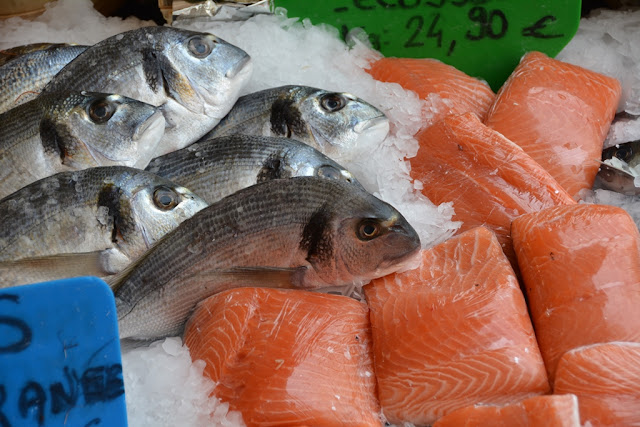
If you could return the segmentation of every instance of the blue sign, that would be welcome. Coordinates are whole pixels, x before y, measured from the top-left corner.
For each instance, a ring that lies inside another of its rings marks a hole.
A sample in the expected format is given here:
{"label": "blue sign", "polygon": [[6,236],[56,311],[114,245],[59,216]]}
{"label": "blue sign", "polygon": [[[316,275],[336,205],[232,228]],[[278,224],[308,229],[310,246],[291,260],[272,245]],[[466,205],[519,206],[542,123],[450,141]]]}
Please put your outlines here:
{"label": "blue sign", "polygon": [[79,426],[126,426],[127,422],[116,309],[113,294],[106,283],[94,276],[71,279],[0,289],[0,427]]}

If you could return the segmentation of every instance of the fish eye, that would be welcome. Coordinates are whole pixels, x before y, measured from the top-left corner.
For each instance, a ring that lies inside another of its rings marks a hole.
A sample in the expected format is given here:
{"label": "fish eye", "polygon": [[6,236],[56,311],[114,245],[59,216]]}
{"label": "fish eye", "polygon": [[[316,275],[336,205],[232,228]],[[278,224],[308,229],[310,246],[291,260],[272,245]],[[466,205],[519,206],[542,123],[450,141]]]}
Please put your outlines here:
{"label": "fish eye", "polygon": [[365,241],[372,240],[380,234],[381,228],[380,224],[370,219],[367,219],[360,222],[357,232],[358,239]]}
{"label": "fish eye", "polygon": [[93,122],[98,124],[102,124],[108,121],[114,114],[116,109],[113,103],[111,103],[104,99],[100,99],[93,102],[89,105],[88,112],[90,118]]}
{"label": "fish eye", "polygon": [[317,176],[322,178],[333,179],[339,179],[343,178],[341,173],[338,169],[333,166],[329,165],[324,165],[320,167],[319,167],[317,171]]}
{"label": "fish eye", "polygon": [[211,52],[213,47],[212,43],[209,39],[199,36],[195,36],[188,40],[188,48],[192,55],[198,58],[204,58],[208,56]]}
{"label": "fish eye", "polygon": [[325,94],[321,99],[320,103],[322,108],[329,112],[333,112],[338,111],[345,107],[347,101],[343,95],[336,93]]}
{"label": "fish eye", "polygon": [[622,146],[616,150],[615,153],[615,157],[619,159],[624,161],[628,161],[631,157],[633,153],[633,151],[631,147],[626,146]]}
{"label": "fish eye", "polygon": [[153,201],[156,206],[157,207],[162,210],[169,210],[173,208],[178,205],[180,198],[178,194],[172,189],[168,187],[164,186],[159,186],[154,190],[153,197]]}

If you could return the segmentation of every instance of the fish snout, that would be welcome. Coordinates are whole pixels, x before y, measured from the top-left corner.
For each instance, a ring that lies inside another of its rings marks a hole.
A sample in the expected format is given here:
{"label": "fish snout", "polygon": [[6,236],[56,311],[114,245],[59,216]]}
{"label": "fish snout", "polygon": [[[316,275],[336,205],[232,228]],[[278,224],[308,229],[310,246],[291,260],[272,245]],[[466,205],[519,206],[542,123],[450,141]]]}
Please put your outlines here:
{"label": "fish snout", "polygon": [[253,70],[253,62],[248,54],[245,53],[241,58],[226,71],[225,77],[229,79],[233,79],[237,76],[243,77],[247,74],[251,74]]}
{"label": "fish snout", "polygon": [[[155,135],[160,132],[160,129],[164,134],[165,120],[164,115],[160,109],[158,109],[142,123],[136,130],[133,136],[133,141],[139,141],[144,138],[152,134]],[[159,134],[158,139],[162,136]]]}

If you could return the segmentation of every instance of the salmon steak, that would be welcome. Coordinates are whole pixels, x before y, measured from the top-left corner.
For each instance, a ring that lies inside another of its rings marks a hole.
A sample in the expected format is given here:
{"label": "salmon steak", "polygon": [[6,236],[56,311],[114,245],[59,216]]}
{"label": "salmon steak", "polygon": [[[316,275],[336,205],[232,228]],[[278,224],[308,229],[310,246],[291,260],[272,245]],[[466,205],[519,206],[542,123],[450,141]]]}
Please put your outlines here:
{"label": "salmon steak", "polygon": [[553,59],[539,52],[531,52],[526,54],[499,91],[493,104],[488,113],[485,123],[518,145],[553,176],[573,197],[577,198],[580,190],[592,188],[599,168],[604,141],[616,111],[621,95],[621,86],[618,80],[580,67]]}
{"label": "salmon steak", "polygon": [[432,427],[515,427],[580,427],[580,417],[577,397],[571,393],[561,395],[550,395],[536,396],[511,405],[502,406],[480,405],[474,405],[457,410],[439,419]]}
{"label": "salmon steak", "polygon": [[469,112],[474,113],[484,119],[495,98],[495,94],[485,81],[472,77],[450,65],[444,63],[436,59],[426,58],[403,58],[389,57],[380,59],[372,63],[367,71],[377,80],[384,82],[391,82],[400,84],[404,89],[416,92],[419,98],[427,101],[434,116],[426,123],[429,125],[451,114],[457,115]]}
{"label": "salmon steak", "polygon": [[469,113],[457,116],[449,116],[430,127],[423,130],[416,136],[420,145],[417,155],[409,160],[411,167],[411,177],[423,183],[422,193],[435,204],[452,202],[454,210],[453,221],[462,221],[462,225],[458,232],[463,232],[478,226],[485,226],[493,231],[513,265],[517,266],[510,235],[511,221],[520,215],[549,207],[576,203],[569,194],[538,164],[518,146],[497,132],[482,124],[474,114]]}
{"label": "salmon steak", "polygon": [[603,426],[640,426],[640,344],[628,342],[612,342],[581,347],[569,351],[562,356],[558,364],[554,389],[554,393],[575,393],[579,398],[580,416],[583,423],[590,422],[592,427]]}
{"label": "salmon steak", "polygon": [[512,235],[532,318],[540,348],[545,361],[549,377],[552,383],[558,361],[565,352],[585,345],[613,341],[640,341],[640,235],[633,220],[625,210],[614,206],[582,204],[550,208],[536,213],[527,214],[515,219],[512,225]]}
{"label": "salmon steak", "polygon": [[485,227],[477,227],[421,252],[421,264],[417,269],[376,279],[364,288],[370,308],[375,371],[378,385],[378,394],[384,416],[393,424],[412,423],[416,425],[431,424],[439,418],[457,409],[478,403],[501,405],[515,403],[526,398],[546,393],[550,390],[542,358],[538,348],[524,298],[513,270],[493,233]]}
{"label": "salmon steak", "polygon": [[367,305],[349,297],[295,290],[283,290],[264,288],[238,288],[217,294],[199,303],[187,324],[183,338],[194,360],[201,359],[207,363],[203,373],[217,383],[212,393],[223,402],[228,402],[231,410],[240,411],[247,426],[330,426],[370,426],[381,425],[380,410],[376,396],[372,362],[370,330]]}

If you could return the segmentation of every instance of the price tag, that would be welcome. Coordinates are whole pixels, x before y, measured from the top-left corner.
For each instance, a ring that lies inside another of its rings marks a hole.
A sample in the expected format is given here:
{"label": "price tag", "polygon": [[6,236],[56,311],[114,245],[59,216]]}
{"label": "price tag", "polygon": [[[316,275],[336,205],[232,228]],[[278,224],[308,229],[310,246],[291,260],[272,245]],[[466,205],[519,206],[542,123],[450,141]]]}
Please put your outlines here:
{"label": "price tag", "polygon": [[97,278],[85,277],[0,289],[0,427],[77,426],[127,426],[119,340],[117,326],[117,318],[113,294],[105,282]]}
{"label": "price tag", "polygon": [[581,0],[350,0],[325,0],[312,2],[296,0],[275,0],[275,6],[287,9],[289,17],[309,17],[314,24],[325,23],[337,26],[344,37],[350,28],[361,27],[368,33],[373,46],[386,56],[421,58],[436,58],[463,71],[472,76],[486,79],[494,91],[498,89],[517,65],[523,54],[536,49],[554,58],[576,33],[580,18]]}

